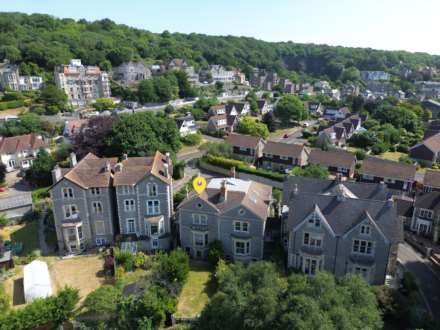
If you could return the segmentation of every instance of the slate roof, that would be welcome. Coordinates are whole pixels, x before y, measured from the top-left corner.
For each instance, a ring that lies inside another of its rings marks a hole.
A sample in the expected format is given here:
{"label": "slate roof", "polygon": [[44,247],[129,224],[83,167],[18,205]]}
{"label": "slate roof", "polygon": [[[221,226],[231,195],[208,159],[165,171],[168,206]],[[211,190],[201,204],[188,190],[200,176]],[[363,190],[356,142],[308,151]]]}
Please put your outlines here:
{"label": "slate roof", "polygon": [[[192,199],[199,198],[207,202],[216,209],[218,213],[222,214],[241,205],[248,209],[264,221],[268,218],[268,204],[271,199],[272,187],[256,182],[230,178],[225,178],[223,179],[213,179],[207,184],[207,188],[199,195],[193,191],[189,195],[178,207],[181,207],[187,202]],[[227,194],[226,200],[222,198],[220,189],[209,187],[212,180],[226,180]],[[239,185],[239,189],[234,189],[234,185]]]}
{"label": "slate roof", "polygon": [[391,195],[385,184],[379,183],[366,183],[351,181],[340,181],[337,179],[324,179],[296,176],[288,176],[285,180],[283,186],[283,202],[286,206],[289,199],[292,194],[295,187],[302,193],[314,194],[335,195],[339,194],[337,186],[340,184],[342,185],[357,198],[362,199],[367,199],[385,201],[389,199]]}
{"label": "slate roof", "polygon": [[361,168],[359,169],[359,173],[373,176],[377,177],[398,179],[403,180],[410,181],[414,181],[416,172],[416,166],[408,164],[400,163],[388,160],[381,159],[376,157],[366,157],[363,161]]}
{"label": "slate roof", "polygon": [[260,138],[248,135],[232,133],[227,136],[226,141],[229,144],[233,146],[249,148],[255,149],[258,145],[261,139]]}
{"label": "slate roof", "polygon": [[358,199],[347,198],[343,199],[333,196],[314,194],[309,194],[300,192],[292,197],[288,205],[290,210],[287,222],[287,230],[289,231],[303,221],[306,217],[317,209],[321,212],[334,232],[338,236],[342,236],[367,217],[370,217],[377,225],[390,242],[395,243],[403,241],[403,227],[398,219],[396,211],[392,201],[382,201]]}
{"label": "slate roof", "polygon": [[309,163],[312,164],[320,165],[324,166],[341,167],[350,169],[355,165],[356,159],[355,155],[349,152],[343,151],[339,151],[333,150],[325,151],[318,149],[312,149],[310,153],[309,159]]}
{"label": "slate roof", "polygon": [[410,218],[412,217],[414,208],[414,199],[410,197],[406,196],[399,196],[395,195],[394,194],[393,199],[395,202],[397,214],[399,216]]}
{"label": "slate roof", "polygon": [[14,154],[18,152],[23,150],[36,149],[43,147],[48,147],[49,145],[48,141],[42,136],[37,134],[29,134],[25,135],[10,137],[0,137],[0,154]]}
{"label": "slate roof", "polygon": [[179,130],[181,128],[185,121],[191,121],[195,119],[191,113],[187,113],[185,116],[179,117],[174,120],[176,120],[176,124]]}
{"label": "slate roof", "polygon": [[427,170],[424,175],[423,184],[426,186],[428,186],[436,188],[440,188],[440,171],[431,170]]}
{"label": "slate roof", "polygon": [[305,150],[305,146],[302,144],[290,144],[279,142],[267,141],[264,146],[263,153],[282,156],[291,157],[295,159],[300,157],[302,152]]}
{"label": "slate roof", "polygon": [[431,191],[433,192],[424,192],[417,195],[416,194],[415,200],[415,204],[414,202],[415,207],[420,208],[428,209],[432,210],[437,209],[440,207],[440,192],[436,191]]}

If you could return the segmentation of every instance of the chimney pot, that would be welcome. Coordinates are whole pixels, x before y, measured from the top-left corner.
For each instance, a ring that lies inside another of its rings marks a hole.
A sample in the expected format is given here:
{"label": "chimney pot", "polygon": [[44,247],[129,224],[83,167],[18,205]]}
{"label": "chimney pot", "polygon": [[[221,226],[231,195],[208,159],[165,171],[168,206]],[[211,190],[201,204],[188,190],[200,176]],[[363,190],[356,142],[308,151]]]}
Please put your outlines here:
{"label": "chimney pot", "polygon": [[128,156],[125,152],[122,156],[122,160],[127,160],[128,158]]}
{"label": "chimney pot", "polygon": [[52,178],[53,184],[54,184],[61,180],[62,175],[61,173],[61,169],[57,164],[52,171]]}
{"label": "chimney pot", "polygon": [[220,201],[223,202],[227,200],[227,184],[226,179],[224,179],[221,184],[220,191]]}
{"label": "chimney pot", "polygon": [[77,162],[77,158],[75,153],[73,151],[70,155],[70,164],[71,168],[74,168],[76,166]]}

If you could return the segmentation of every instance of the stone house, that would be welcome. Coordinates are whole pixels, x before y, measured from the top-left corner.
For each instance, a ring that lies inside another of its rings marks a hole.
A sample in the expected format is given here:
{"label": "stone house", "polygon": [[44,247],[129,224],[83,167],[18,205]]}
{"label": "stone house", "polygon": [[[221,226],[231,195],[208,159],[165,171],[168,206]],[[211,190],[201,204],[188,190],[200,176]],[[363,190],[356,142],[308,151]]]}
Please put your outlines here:
{"label": "stone house", "polygon": [[218,178],[210,180],[204,192],[199,195],[192,192],[178,207],[178,220],[180,236],[180,245],[192,258],[207,259],[208,243],[217,240],[222,243],[226,259],[230,260],[247,262],[262,259],[264,251],[264,237],[267,219],[270,211],[272,187],[255,182],[229,178]]}
{"label": "stone house", "polygon": [[131,62],[126,62],[114,68],[112,74],[112,79],[123,85],[127,86],[131,86],[143,80],[150,79],[152,75],[151,71],[145,63],[139,62],[129,61]]}
{"label": "stone house", "polygon": [[319,271],[327,271],[339,278],[349,273],[360,274],[369,284],[384,284],[386,276],[394,273],[397,257],[397,246],[403,239],[403,230],[402,223],[398,220],[393,200],[386,201],[354,198],[344,188],[336,189],[335,194],[326,195],[302,192],[295,186],[286,204],[287,215],[284,219],[287,239],[288,267],[299,270],[309,276],[313,276]]}
{"label": "stone house", "polygon": [[302,144],[290,144],[278,142],[267,141],[264,145],[263,151],[263,155],[261,161],[261,165],[265,168],[270,170],[283,171],[290,170],[297,165],[301,167],[307,165],[310,150]]}

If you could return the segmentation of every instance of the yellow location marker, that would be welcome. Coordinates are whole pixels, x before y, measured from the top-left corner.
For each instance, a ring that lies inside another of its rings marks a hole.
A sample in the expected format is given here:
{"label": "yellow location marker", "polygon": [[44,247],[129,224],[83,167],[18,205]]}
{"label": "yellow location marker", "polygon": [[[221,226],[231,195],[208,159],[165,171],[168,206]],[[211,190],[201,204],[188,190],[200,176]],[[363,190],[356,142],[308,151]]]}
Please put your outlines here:
{"label": "yellow location marker", "polygon": [[197,176],[193,181],[192,184],[195,191],[199,194],[200,194],[205,190],[206,186],[206,180],[202,177],[201,176]]}

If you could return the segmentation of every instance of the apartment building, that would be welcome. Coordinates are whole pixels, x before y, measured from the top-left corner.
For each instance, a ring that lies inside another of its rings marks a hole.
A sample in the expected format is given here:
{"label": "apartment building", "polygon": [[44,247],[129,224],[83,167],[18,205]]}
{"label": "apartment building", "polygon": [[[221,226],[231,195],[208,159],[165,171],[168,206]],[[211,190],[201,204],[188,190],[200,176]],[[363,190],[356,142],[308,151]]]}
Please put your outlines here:
{"label": "apartment building", "polygon": [[100,70],[100,68],[96,66],[88,66],[82,65],[81,60],[77,59],[72,59],[68,65],[60,65],[55,68],[54,76],[57,87],[65,91],[71,104],[75,106],[83,106],[88,104],[98,98],[105,98],[110,97],[110,86],[108,74]]}
{"label": "apartment building", "polygon": [[5,61],[6,62],[0,63],[0,88],[3,90],[9,89],[15,91],[23,91],[36,90],[41,89],[44,85],[42,77],[38,76],[20,76],[18,66]]}

